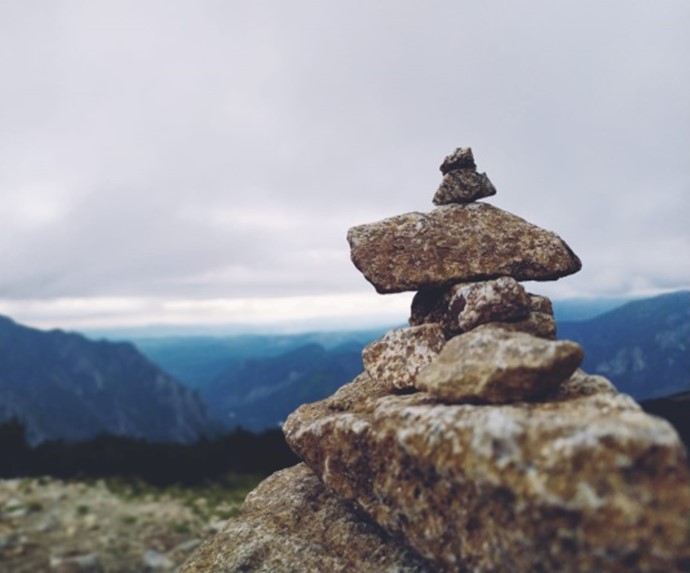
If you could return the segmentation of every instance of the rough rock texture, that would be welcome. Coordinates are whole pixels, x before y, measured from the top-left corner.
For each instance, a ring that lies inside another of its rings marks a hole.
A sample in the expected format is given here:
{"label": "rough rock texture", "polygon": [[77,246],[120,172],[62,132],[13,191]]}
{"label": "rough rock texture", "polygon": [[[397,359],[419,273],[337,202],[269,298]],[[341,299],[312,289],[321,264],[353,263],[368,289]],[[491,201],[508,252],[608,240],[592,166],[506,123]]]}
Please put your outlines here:
{"label": "rough rock texture", "polygon": [[496,322],[491,324],[507,330],[518,332],[524,332],[528,334],[550,340],[556,340],[556,323],[552,315],[540,312],[531,312],[527,319],[515,322]]}
{"label": "rough rock texture", "polygon": [[369,375],[388,389],[398,389],[413,388],[418,371],[431,362],[439,353],[445,343],[445,338],[441,326],[436,324],[425,325],[391,330],[380,339],[373,342],[364,349],[362,355],[364,366]]}
{"label": "rough rock texture", "polygon": [[444,401],[462,403],[507,403],[542,398],[557,388],[560,383],[569,378],[581,363],[584,356],[581,347],[574,342],[564,341],[550,341],[520,332],[513,332],[489,325],[485,325],[450,340],[436,358],[427,366],[421,370],[416,380],[417,388],[426,391]]}
{"label": "rough rock texture", "polygon": [[451,320],[448,311],[448,307],[451,299],[460,285],[454,285],[447,288],[442,287],[438,288],[429,288],[419,290],[413,297],[409,322],[410,326],[416,326],[429,323],[437,323],[443,326],[447,339],[459,333],[459,327],[456,320],[454,326]]}
{"label": "rough rock texture", "polygon": [[554,315],[553,307],[550,299],[547,297],[530,293],[527,294],[530,300],[530,306],[532,311],[550,315],[550,317]]}
{"label": "rough rock texture", "polygon": [[495,280],[468,284],[462,283],[446,288],[425,289],[418,292],[413,299],[409,323],[413,326],[432,323],[440,324],[444,331],[445,337],[449,338],[483,324],[491,322],[508,322],[506,328],[525,332],[546,338],[555,338],[555,323],[552,317],[544,312],[549,310],[552,315],[551,302],[545,297],[526,294],[523,287],[511,277],[502,277]]}
{"label": "rough rock texture", "polygon": [[249,494],[239,517],[228,521],[220,533],[203,545],[182,568],[181,573],[279,572],[332,573],[373,572],[430,573],[434,570],[410,550],[390,540],[386,534],[375,525],[360,517],[334,495],[327,491],[312,471],[302,463],[291,468],[275,473]]}
{"label": "rough rock texture", "polygon": [[325,401],[301,407],[286,421],[285,429],[288,442],[332,490],[345,499],[352,500],[386,530],[403,538],[440,571],[560,573],[603,572],[609,573],[690,571],[690,489],[686,453],[669,423],[644,414],[630,398],[617,392],[604,378],[587,376],[578,370],[548,402],[498,406],[442,405],[426,393],[397,396],[372,395],[372,382],[364,375]]}
{"label": "rough rock texture", "polygon": [[510,277],[502,277],[495,280],[463,285],[456,290],[449,303],[449,312],[457,317],[458,325],[462,331],[468,331],[482,324],[493,322],[513,322],[526,319],[530,313],[530,301],[524,288],[514,279]]}
{"label": "rough rock texture", "polygon": [[495,195],[496,189],[485,173],[478,173],[474,170],[470,169],[461,169],[452,171],[445,175],[440,185],[433,198],[433,204],[440,205],[456,203],[469,203],[479,199]]}
{"label": "rough rock texture", "polygon": [[397,292],[443,286],[460,282],[470,282],[510,275],[518,280],[552,280],[579,271],[581,262],[563,240],[554,233],[539,228],[514,215],[484,203],[471,203],[466,205],[448,205],[436,208],[428,214],[412,213],[397,216],[375,223],[353,227],[348,232],[352,261],[379,293]]}
{"label": "rough rock texture", "polygon": [[460,169],[475,169],[476,166],[471,148],[468,147],[464,148],[458,148],[452,153],[445,158],[440,167],[442,174],[445,175],[453,170]]}

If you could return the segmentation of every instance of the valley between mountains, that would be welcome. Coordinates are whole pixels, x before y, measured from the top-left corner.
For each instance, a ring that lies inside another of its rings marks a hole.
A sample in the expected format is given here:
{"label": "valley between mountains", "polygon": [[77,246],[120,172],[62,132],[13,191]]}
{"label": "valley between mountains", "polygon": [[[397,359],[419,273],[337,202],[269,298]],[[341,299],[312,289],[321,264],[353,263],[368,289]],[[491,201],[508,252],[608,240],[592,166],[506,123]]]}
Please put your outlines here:
{"label": "valley between mountains", "polygon": [[[228,337],[144,337],[126,341],[93,340],[79,334],[60,331],[41,331],[20,325],[7,318],[0,318],[0,422],[18,419],[26,426],[28,440],[34,444],[53,439],[83,440],[103,433],[163,442],[185,443],[239,428],[256,432],[277,427],[302,403],[323,399],[362,371],[361,348],[382,335],[386,329],[285,335],[236,335]],[[599,314],[601,300],[579,305],[564,303],[562,313],[555,303],[559,338],[579,342],[585,350],[584,370],[606,376],[622,391],[639,400],[660,399],[690,390],[690,292],[684,291],[633,301]],[[583,320],[558,320],[561,314],[568,319],[579,314],[590,317]]]}

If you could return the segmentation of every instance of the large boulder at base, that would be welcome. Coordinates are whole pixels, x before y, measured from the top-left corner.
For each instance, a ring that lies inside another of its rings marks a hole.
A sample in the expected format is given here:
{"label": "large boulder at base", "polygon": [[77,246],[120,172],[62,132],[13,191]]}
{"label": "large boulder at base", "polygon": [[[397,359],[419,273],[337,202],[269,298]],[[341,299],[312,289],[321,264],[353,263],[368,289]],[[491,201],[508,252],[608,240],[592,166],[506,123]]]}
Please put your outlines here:
{"label": "large boulder at base", "polygon": [[402,538],[439,571],[510,573],[514,572],[609,573],[690,571],[690,478],[685,450],[669,423],[644,414],[631,398],[617,393],[607,380],[577,371],[548,402],[495,406],[441,404],[427,393],[377,396],[366,376],[339,390],[332,398],[302,407],[290,416],[284,427],[289,444],[336,494],[351,501],[392,535]]}
{"label": "large boulder at base", "polygon": [[347,237],[350,245],[352,261],[381,294],[439,287],[461,282],[471,282],[510,275],[517,280],[552,280],[579,271],[581,262],[564,241],[554,233],[540,228],[510,213],[484,203],[472,203],[465,205],[448,205],[437,208],[427,214],[415,212],[389,218],[379,222],[350,228]]}
{"label": "large boulder at base", "polygon": [[437,324],[428,324],[414,327],[394,329],[385,334],[382,338],[370,343],[362,352],[363,364],[369,375],[390,390],[398,389],[413,388],[417,373],[437,356],[446,342],[441,326]]}
{"label": "large boulder at base", "polygon": [[288,572],[320,573],[324,572],[335,573],[369,572],[376,573],[432,573],[433,568],[410,550],[390,539],[379,527],[358,515],[325,488],[312,471],[303,464],[273,474],[248,495],[239,517],[229,520],[218,534],[203,544],[182,567],[181,573],[279,573]]}
{"label": "large boulder at base", "polygon": [[521,332],[513,332],[489,325],[485,325],[449,340],[438,355],[418,373],[415,386],[447,402],[507,403],[541,398],[554,390],[578,368],[584,357],[582,349],[577,343],[568,341],[550,341]]}

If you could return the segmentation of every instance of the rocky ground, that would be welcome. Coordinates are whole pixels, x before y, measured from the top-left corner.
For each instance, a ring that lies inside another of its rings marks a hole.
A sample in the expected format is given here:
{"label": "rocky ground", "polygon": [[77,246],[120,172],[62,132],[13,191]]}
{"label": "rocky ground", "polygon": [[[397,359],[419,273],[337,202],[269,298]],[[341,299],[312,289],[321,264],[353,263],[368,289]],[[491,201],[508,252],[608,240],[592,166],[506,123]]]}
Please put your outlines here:
{"label": "rocky ground", "polygon": [[61,481],[49,478],[0,480],[0,573],[96,573],[174,571],[179,567],[204,538],[217,532],[228,517],[235,515],[246,494],[261,478],[239,477],[230,485],[190,489],[177,488],[155,489],[139,483],[126,483],[107,480],[90,483]]}

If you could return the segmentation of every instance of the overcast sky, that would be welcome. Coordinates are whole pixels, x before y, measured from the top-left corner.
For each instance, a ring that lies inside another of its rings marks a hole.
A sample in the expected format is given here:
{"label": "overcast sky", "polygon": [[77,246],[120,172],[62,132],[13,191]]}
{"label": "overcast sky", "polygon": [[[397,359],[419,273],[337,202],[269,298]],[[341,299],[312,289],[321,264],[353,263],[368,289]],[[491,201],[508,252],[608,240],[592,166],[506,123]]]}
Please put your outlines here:
{"label": "overcast sky", "polygon": [[487,172],[499,193],[486,201],[560,234],[583,260],[583,271],[557,282],[529,284],[530,290],[554,297],[636,295],[690,287],[690,4],[689,0],[541,1],[348,1],[0,0],[0,312],[36,326],[73,328],[158,323],[263,323],[335,319],[337,325],[406,320],[410,294],[379,296],[351,264],[345,236],[349,227],[411,210],[427,211],[440,180],[439,162],[457,146],[472,146],[479,170]]}

